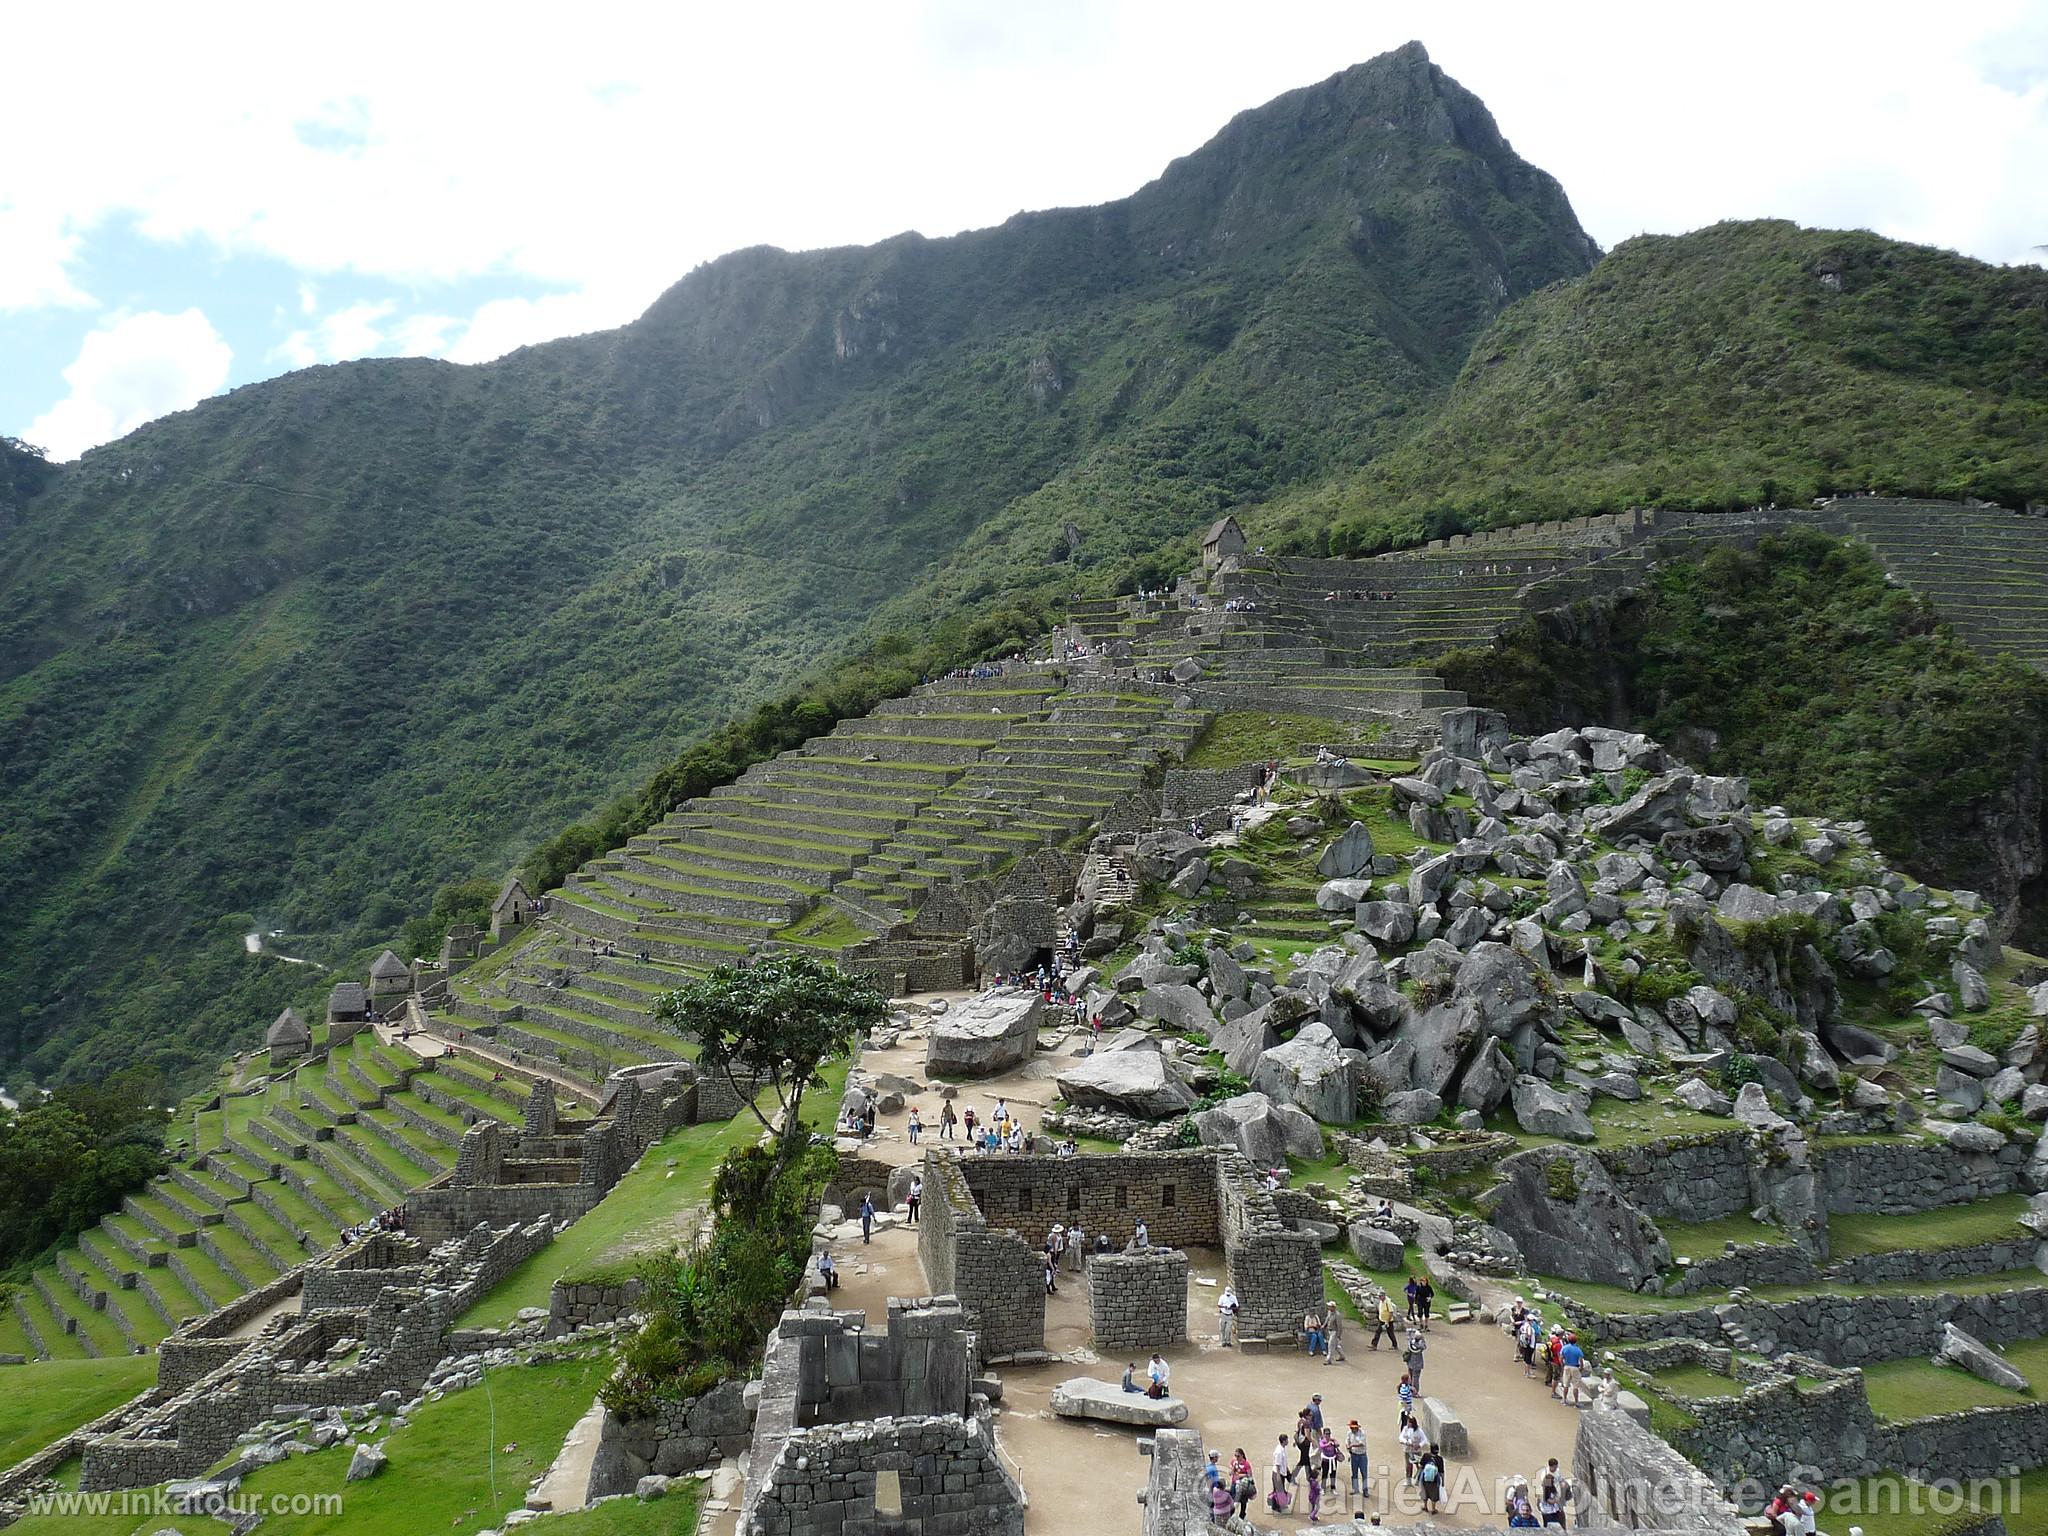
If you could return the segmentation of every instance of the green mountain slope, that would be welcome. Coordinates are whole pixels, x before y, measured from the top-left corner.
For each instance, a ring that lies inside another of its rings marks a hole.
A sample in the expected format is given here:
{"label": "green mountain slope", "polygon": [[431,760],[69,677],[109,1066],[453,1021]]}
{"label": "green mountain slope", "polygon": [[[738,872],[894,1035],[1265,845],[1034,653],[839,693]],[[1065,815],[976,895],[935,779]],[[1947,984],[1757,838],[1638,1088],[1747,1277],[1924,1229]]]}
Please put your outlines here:
{"label": "green mountain slope", "polygon": [[1823,492],[1877,489],[1938,496],[1979,495],[2013,504],[2048,498],[2048,271],[2000,267],[1859,232],[1809,230],[1767,221],[1723,224],[1680,237],[1642,237],[1619,246],[1585,279],[1556,285],[1508,309],[1477,343],[1444,408],[1394,451],[1358,471],[1289,499],[1270,521],[1300,541],[1326,538],[1333,553],[1368,551],[1429,533],[1644,504],[1690,507],[1801,502]]}
{"label": "green mountain slope", "polygon": [[948,241],[906,235],[863,250],[738,252],[693,272],[626,329],[531,348],[484,368],[386,360],[315,369],[233,392],[49,473],[10,456],[0,506],[0,820],[0,1062],[77,1078],[137,1060],[188,1077],[319,977],[241,952],[250,925],[287,930],[286,951],[331,960],[387,934],[444,879],[503,868],[567,818],[642,778],[683,740],[890,623],[921,632],[980,593],[1101,588],[1170,553],[1220,509],[1312,485],[1385,449],[1448,391],[1474,337],[1512,300],[1587,270],[1596,254],[1554,181],[1515,157],[1480,104],[1410,46],[1250,112],[1122,203],[1034,214]]}

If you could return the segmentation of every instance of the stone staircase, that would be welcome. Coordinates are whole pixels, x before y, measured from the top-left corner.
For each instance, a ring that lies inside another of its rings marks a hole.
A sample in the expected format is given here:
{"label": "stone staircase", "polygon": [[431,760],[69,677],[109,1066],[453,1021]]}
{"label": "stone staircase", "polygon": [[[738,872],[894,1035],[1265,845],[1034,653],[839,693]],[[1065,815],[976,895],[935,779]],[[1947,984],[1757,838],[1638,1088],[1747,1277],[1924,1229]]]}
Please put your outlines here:
{"label": "stone staircase", "polygon": [[100,1358],[152,1349],[178,1323],[214,1310],[333,1246],[343,1233],[451,1169],[462,1130],[476,1117],[518,1120],[532,1082],[514,1073],[489,1083],[457,1061],[427,1063],[367,1031],[244,1092],[224,1095],[192,1115],[189,1156],[31,1272],[0,1323],[0,1352],[54,1359]]}

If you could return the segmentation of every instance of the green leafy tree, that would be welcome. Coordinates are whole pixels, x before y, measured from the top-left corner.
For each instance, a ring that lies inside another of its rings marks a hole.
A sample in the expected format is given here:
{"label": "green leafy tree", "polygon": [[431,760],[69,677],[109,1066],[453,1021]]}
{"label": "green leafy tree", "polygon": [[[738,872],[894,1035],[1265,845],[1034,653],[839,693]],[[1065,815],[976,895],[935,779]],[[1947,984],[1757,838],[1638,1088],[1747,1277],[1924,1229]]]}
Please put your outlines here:
{"label": "green leafy tree", "polygon": [[857,1034],[886,1018],[887,1003],[875,985],[806,954],[774,954],[745,967],[720,967],[702,979],[661,996],[656,1016],[683,1036],[700,1042],[700,1067],[723,1074],[768,1129],[776,1129],[737,1080],[741,1077],[767,1082],[783,1109],[775,1160],[785,1164],[806,1139],[800,1116],[803,1093],[823,1082],[819,1070],[825,1062],[850,1050]]}

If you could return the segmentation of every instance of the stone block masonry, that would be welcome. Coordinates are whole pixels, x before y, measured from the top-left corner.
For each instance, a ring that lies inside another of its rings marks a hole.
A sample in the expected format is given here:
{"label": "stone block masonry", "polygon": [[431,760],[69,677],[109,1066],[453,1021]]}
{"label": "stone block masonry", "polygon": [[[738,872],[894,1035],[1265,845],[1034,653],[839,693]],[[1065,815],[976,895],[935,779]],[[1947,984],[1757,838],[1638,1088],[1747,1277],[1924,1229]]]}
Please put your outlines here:
{"label": "stone block masonry", "polygon": [[1180,1342],[1188,1337],[1187,1298],[1189,1267],[1186,1253],[1171,1249],[1152,1248],[1130,1252],[1097,1256],[1088,1262],[1091,1322],[1096,1350],[1110,1353],[1161,1348]]}
{"label": "stone block masonry", "polygon": [[1042,1245],[1053,1223],[1081,1224],[1091,1241],[1104,1234],[1122,1248],[1143,1219],[1152,1245],[1171,1248],[1222,1247],[1229,1277],[1241,1300],[1241,1336],[1292,1339],[1297,1320],[1323,1297],[1320,1249],[1314,1237],[1291,1227],[1242,1154],[1216,1148],[1064,1158],[966,1153],[948,1147],[927,1149],[920,1253],[931,1288],[956,1294],[980,1335],[984,1358],[1043,1347]]}

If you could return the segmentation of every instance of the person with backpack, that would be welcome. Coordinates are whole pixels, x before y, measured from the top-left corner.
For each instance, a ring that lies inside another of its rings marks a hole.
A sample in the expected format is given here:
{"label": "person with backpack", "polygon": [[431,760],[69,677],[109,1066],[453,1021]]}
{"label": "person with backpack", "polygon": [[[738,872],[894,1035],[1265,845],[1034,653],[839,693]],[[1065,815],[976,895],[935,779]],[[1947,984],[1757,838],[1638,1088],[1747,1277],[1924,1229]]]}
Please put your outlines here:
{"label": "person with backpack", "polygon": [[1444,1473],[1444,1460],[1437,1445],[1431,1444],[1421,1460],[1418,1472],[1423,1512],[1432,1514],[1439,1511]]}
{"label": "person with backpack", "polygon": [[1524,1366],[1525,1380],[1534,1376],[1534,1360],[1539,1336],[1537,1315],[1532,1311],[1523,1318],[1517,1338],[1517,1351]]}
{"label": "person with backpack", "polygon": [[1585,1355],[1574,1331],[1566,1334],[1560,1354],[1562,1400],[1574,1407],[1580,1404]]}
{"label": "person with backpack", "polygon": [[1426,1440],[1417,1422],[1411,1414],[1403,1413],[1398,1439],[1403,1447],[1404,1471],[1404,1481],[1414,1485],[1426,1447]]}

